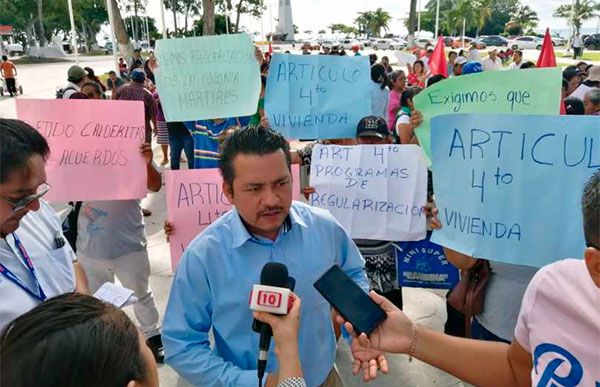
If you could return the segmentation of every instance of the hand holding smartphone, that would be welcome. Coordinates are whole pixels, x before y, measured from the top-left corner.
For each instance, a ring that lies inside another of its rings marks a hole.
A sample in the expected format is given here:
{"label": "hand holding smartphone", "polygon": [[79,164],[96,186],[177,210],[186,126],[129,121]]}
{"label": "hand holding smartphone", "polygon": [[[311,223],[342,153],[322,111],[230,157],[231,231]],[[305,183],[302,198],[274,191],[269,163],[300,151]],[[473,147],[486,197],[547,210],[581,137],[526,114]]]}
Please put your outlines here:
{"label": "hand holding smartphone", "polygon": [[344,319],[352,324],[358,334],[362,333],[369,334],[380,324],[386,319],[387,315],[369,296],[363,289],[336,265],[334,265],[321,276],[313,285],[319,292],[340,314]]}

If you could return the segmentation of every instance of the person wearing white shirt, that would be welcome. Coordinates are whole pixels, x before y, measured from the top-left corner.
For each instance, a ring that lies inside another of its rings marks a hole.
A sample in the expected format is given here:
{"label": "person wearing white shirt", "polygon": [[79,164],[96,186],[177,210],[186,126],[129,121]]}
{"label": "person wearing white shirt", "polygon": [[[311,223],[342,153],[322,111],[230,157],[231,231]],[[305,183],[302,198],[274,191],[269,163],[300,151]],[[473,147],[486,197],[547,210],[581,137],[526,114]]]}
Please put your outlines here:
{"label": "person wearing white shirt", "polygon": [[483,66],[484,71],[492,71],[501,70],[502,68],[502,63],[501,59],[497,56],[497,48],[493,47],[489,52],[489,56],[483,60],[482,64]]}
{"label": "person wearing white shirt", "polygon": [[75,255],[62,233],[61,223],[58,217],[47,203],[40,198],[52,188],[46,181],[45,163],[49,155],[48,144],[42,135],[26,123],[16,120],[0,119],[0,210],[0,292],[2,301],[0,303],[0,330],[13,320],[47,299],[66,293],[75,291],[87,293],[87,283],[84,271],[75,260]]}
{"label": "person wearing white shirt", "polygon": [[581,34],[576,34],[573,39],[572,45],[573,51],[573,59],[576,59],[577,57],[581,57],[583,52],[582,45],[583,47],[583,40]]}
{"label": "person wearing white shirt", "polygon": [[522,64],[524,63],[522,62],[523,56],[523,52],[520,50],[515,50],[512,57],[513,61],[509,66],[509,70],[520,69]]}
{"label": "person wearing white shirt", "polygon": [[481,55],[478,50],[477,48],[477,44],[475,42],[471,42],[471,45],[467,56],[467,60],[470,61],[474,61],[481,62]]}

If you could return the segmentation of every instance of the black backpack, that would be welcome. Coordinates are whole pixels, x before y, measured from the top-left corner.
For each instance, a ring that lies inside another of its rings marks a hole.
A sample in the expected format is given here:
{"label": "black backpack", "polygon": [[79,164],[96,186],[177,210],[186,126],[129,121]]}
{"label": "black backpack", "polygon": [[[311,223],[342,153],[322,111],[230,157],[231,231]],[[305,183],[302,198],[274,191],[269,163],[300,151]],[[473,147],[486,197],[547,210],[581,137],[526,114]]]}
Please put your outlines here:
{"label": "black backpack", "polygon": [[69,202],[69,204],[72,208],[71,212],[67,216],[62,225],[63,234],[75,253],[77,249],[76,244],[78,232],[77,227],[78,217],[82,204],[81,200],[77,202]]}
{"label": "black backpack", "polygon": [[68,90],[77,90],[73,87],[71,86],[67,86],[69,87],[62,88],[56,91],[56,99],[63,99],[64,93]]}

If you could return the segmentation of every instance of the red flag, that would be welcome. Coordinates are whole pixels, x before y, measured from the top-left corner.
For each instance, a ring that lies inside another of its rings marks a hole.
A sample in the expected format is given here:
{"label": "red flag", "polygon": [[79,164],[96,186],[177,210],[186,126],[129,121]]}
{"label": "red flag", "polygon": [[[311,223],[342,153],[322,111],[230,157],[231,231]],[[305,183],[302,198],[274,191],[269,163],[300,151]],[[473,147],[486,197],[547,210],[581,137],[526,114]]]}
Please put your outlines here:
{"label": "red flag", "polygon": [[540,54],[537,62],[536,67],[540,68],[547,67],[556,67],[556,59],[553,45],[549,30],[547,27],[543,42]]}
{"label": "red flag", "polygon": [[446,79],[448,76],[448,71],[446,59],[446,55],[444,50],[445,46],[443,36],[440,36],[431,57],[429,61],[430,75],[443,75]]}
{"label": "red flag", "polygon": [[273,53],[272,43],[270,40],[269,42],[268,52],[271,56]]}

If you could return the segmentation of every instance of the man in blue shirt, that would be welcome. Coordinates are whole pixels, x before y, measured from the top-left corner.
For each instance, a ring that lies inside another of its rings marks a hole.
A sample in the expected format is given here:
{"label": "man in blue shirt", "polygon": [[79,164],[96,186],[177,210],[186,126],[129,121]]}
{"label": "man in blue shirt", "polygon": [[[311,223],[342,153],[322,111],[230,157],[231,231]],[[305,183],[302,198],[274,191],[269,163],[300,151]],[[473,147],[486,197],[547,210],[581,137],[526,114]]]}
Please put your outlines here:
{"label": "man in blue shirt", "polygon": [[[252,285],[260,282],[260,273],[265,263],[274,261],[284,263],[296,281],[296,293],[303,299],[303,313],[299,333],[299,351],[307,385],[318,386],[326,382],[341,386],[338,374],[333,371],[336,349],[336,341],[332,324],[329,303],[313,288],[313,284],[332,264],[337,264],[364,288],[368,289],[363,260],[357,248],[345,231],[328,212],[292,200],[291,158],[287,141],[272,129],[250,128],[232,133],[224,142],[219,167],[224,180],[223,191],[235,208],[217,220],[191,242],[178,266],[164,320],[163,338],[167,362],[183,377],[197,386],[255,386],[257,382],[258,335],[251,330],[252,314],[247,304]],[[387,363],[383,353],[365,350],[355,339],[351,346],[355,362],[355,372],[362,369],[366,378],[374,378],[378,367],[387,372]],[[275,386],[278,367],[274,353],[270,351],[268,360],[266,386]],[[212,328],[216,347],[210,349],[208,331]]]}

